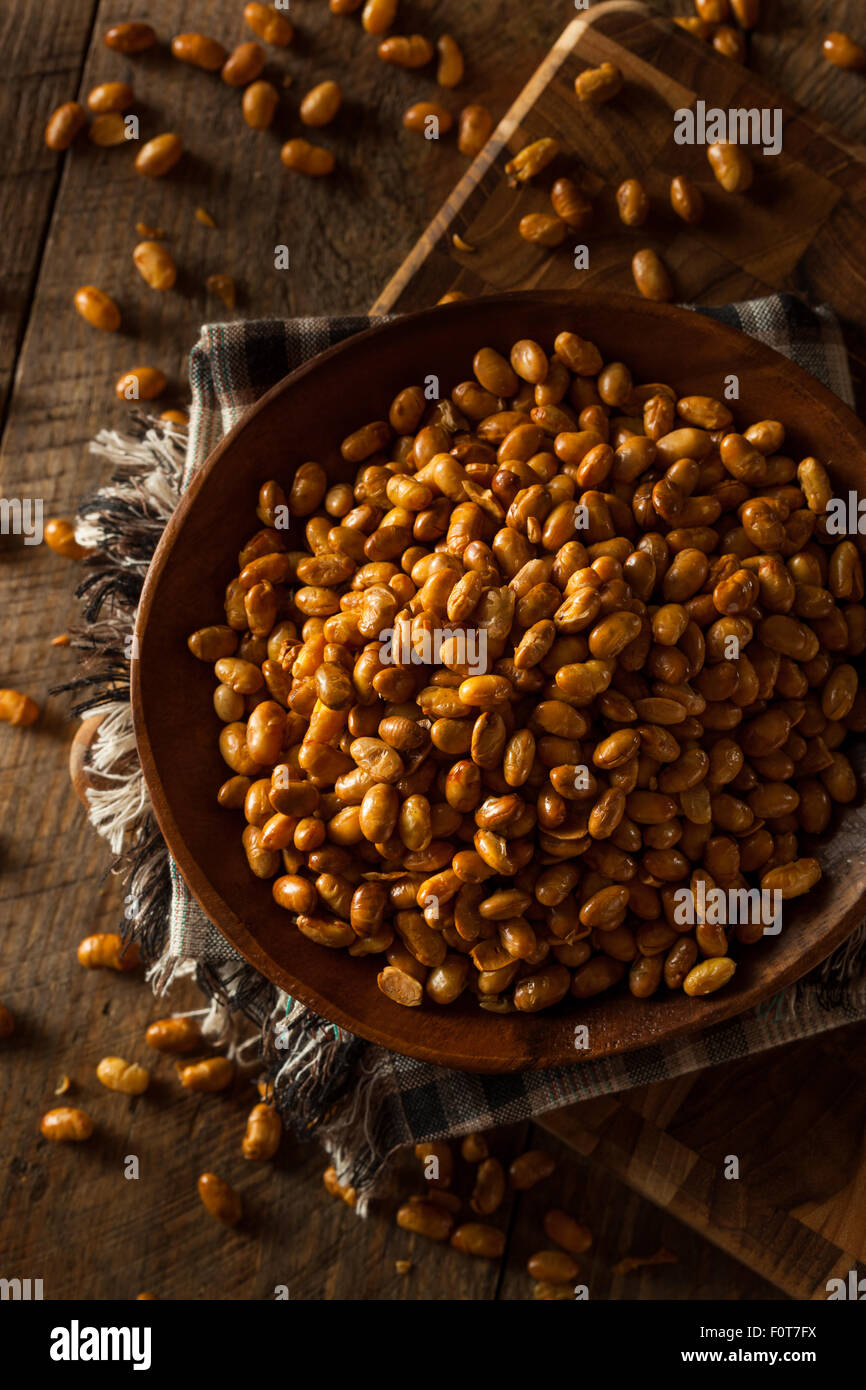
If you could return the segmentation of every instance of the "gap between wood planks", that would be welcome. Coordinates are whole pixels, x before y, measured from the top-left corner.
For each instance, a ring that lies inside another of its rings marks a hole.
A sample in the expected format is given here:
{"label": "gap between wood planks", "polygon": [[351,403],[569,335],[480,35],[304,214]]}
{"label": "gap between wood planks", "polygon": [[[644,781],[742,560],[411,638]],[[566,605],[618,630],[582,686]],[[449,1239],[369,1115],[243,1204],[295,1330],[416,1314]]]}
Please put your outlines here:
{"label": "gap between wood planks", "polygon": [[[44,209],[40,231],[36,239],[37,247],[15,333],[13,350],[9,368],[8,385],[0,405],[0,451],[2,451],[13,400],[16,393],[18,368],[23,346],[33,310],[37,287],[54,220],[61,183],[66,164],[67,152],[57,156],[51,182],[50,194]],[[90,0],[91,8],[87,31],[80,50],[75,83],[75,99],[71,95],[67,100],[77,99],[81,93],[84,70],[94,38],[100,4],[100,0]],[[38,136],[41,141],[41,125]]]}

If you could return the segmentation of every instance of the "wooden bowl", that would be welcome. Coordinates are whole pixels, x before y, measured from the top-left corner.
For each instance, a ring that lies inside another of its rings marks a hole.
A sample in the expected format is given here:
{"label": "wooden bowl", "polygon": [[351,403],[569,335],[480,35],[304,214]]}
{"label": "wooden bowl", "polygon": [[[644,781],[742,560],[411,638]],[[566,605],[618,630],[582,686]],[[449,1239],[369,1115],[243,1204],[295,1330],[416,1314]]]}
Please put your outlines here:
{"label": "wooden bowl", "polygon": [[[376,986],[377,963],[317,946],[301,935],[272,899],[270,885],[250,875],[241,844],[241,818],[217,806],[216,790],[228,774],[218,751],[212,668],[190,657],[185,639],[196,627],[221,620],[225,585],[237,573],[236,553],[258,525],[254,512],[259,486],[272,477],[287,479],[296,465],[315,457],[335,482],[353,473],[341,459],[338,441],[366,421],[384,417],[397,390],[438,372],[443,396],[470,374],[476,348],[489,344],[506,353],[514,339],[531,336],[549,347],[558,331],[573,330],[597,343],[605,360],[626,360],[637,381],[666,380],[680,392],[719,396],[729,373],[739,376],[740,398],[733,411],[741,425],[767,417],[782,420],[789,434],[785,449],[798,459],[812,452],[826,462],[843,492],[866,483],[866,433],[850,410],[819,383],[772,350],[704,315],[607,293],[558,293],[501,295],[425,310],[367,331],[319,356],[276,385],[217,447],[186,492],[164,533],[146,579],[139,616],[140,659],[133,662],[132,701],[139,752],[153,806],[167,844],[190,888],[210,919],[248,961],[276,985],[338,1025],[402,1054],[469,1071],[497,1072],[576,1062],[669,1040],[740,1013],[789,984],[825,958],[865,915],[866,883],[852,868],[866,841],[864,808],[848,806],[819,849],[825,878],[806,898],[788,904],[783,933],[740,951],[737,974],[726,990],[701,1000],[667,992],[645,1001],[621,992],[579,1004],[570,997],[550,1013],[498,1015],[481,1011],[469,994],[450,1007],[403,1008],[386,999]],[[590,1049],[574,1052],[574,1024],[589,1022]]]}

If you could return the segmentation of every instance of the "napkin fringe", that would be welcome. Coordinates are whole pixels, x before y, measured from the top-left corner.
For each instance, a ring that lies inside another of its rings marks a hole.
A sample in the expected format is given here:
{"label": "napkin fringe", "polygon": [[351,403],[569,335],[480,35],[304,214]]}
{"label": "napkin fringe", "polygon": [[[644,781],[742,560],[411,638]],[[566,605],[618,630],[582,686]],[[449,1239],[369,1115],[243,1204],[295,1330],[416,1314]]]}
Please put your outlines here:
{"label": "napkin fringe", "polygon": [[317,1138],[331,1158],[339,1183],[354,1188],[358,1215],[367,1215],[369,1203],[393,1147],[387,1122],[388,1102],[397,1089],[388,1054],[317,1016],[282,992],[264,1030],[264,1052],[268,1075],[280,1112],[292,1114],[295,1131],[300,1137]]}

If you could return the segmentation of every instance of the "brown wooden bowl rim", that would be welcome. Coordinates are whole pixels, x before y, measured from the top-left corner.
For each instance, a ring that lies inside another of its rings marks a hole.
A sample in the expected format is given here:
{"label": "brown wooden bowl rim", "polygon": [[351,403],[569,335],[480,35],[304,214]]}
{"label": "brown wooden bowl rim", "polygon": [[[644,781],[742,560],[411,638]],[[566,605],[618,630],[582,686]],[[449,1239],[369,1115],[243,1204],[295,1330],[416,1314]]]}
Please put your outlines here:
{"label": "brown wooden bowl rim", "polygon": [[[275,400],[323,366],[406,325],[447,312],[457,319],[479,314],[488,305],[513,304],[516,310],[557,303],[574,310],[590,305],[616,315],[621,308],[683,329],[697,327],[730,344],[730,351],[751,367],[773,368],[804,387],[842,422],[861,447],[866,465],[866,429],[846,403],[787,357],[716,318],[672,305],[637,300],[636,296],[594,291],[520,291],[460,301],[394,316],[389,322],[366,329],[316,355],[275,384],[244,415],[208,456],[182,496],[159,541],[144,582],[136,625],[140,634],[147,624],[162,574],[180,529],[222,456],[232,448],[254,418],[267,411]],[[131,662],[131,698],[134,729],[143,773],[156,820],[171,855],[193,895],[213,924],[252,966],[281,989],[333,1023],[376,1044],[432,1064],[481,1073],[527,1070],[540,1066],[575,1064],[574,1051],[565,1047],[553,1058],[480,1056],[476,1050],[449,1053],[430,1046],[424,1039],[426,1011],[395,1007],[397,1026],[414,1019],[417,1038],[400,1037],[397,1048],[392,1035],[369,1021],[352,1016],[270,957],[210,883],[205,870],[188,850],[182,830],[167,806],[145,716],[138,659]],[[736,989],[736,981],[725,992],[700,999],[701,1009],[650,1035],[641,1032],[639,1010],[645,1001],[634,1000],[635,1023],[609,1045],[581,1053],[577,1063],[663,1043],[704,1030],[751,1009],[808,973],[846,939],[866,914],[866,880],[858,899],[793,961],[764,980]],[[552,1014],[504,1015],[529,1027]],[[490,1020],[491,1039],[503,1016],[486,1014],[479,1008],[478,1015]],[[666,1001],[672,1009],[689,997]]]}

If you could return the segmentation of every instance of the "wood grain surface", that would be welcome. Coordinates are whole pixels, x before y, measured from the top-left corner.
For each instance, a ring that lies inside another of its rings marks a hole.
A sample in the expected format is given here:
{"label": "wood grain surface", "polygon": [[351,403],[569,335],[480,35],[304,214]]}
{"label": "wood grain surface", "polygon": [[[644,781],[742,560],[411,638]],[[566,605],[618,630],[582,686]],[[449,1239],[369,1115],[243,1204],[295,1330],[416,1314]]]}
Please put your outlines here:
{"label": "wood grain surface", "polygon": [[[856,1025],[708,1071],[633,1090],[620,1097],[603,1097],[544,1116],[541,1124],[592,1163],[626,1180],[630,1186],[796,1299],[826,1299],[828,1280],[856,1268],[860,1278],[866,1271],[866,1151],[863,1141],[866,1098],[866,1024]],[[734,1177],[731,1158],[739,1165]]]}
{"label": "wood grain surface", "polygon": [[[126,60],[101,44],[105,27],[130,15],[152,21],[163,40],[182,30],[204,29],[229,45],[244,38],[240,0],[39,0],[7,0],[0,13],[5,78],[0,88],[0,370],[3,495],[44,498],[46,515],[67,513],[105,475],[85,446],[99,427],[124,425],[125,408],[111,393],[119,373],[150,361],[172,377],[165,405],[184,402],[183,363],[201,322],[224,311],[201,287],[212,271],[230,271],[239,282],[239,315],[362,312],[372,303],[466,168],[451,140],[435,149],[399,128],[404,105],[434,91],[429,77],[381,69],[355,17],[333,18],[321,0],[298,0],[292,9],[299,36],[289,51],[269,50],[269,71],[293,76],[276,132],[256,136],[239,121],[237,93],[156,53]],[[286,1145],[276,1166],[250,1169],[237,1148],[253,1088],[239,1082],[236,1095],[200,1098],[179,1094],[169,1064],[148,1096],[131,1102],[99,1088],[93,1067],[108,1052],[144,1062],[143,1028],[165,1011],[140,978],[81,972],[73,948],[86,932],[112,929],[118,915],[120,885],[105,877],[109,852],[89,830],[68,781],[65,703],[46,694],[75,668],[72,654],[47,644],[77,614],[75,566],[11,536],[0,539],[0,598],[6,651],[1,683],[31,692],[46,708],[37,726],[23,730],[0,727],[0,996],[19,1020],[16,1036],[2,1043],[0,1182],[2,1277],[43,1277],[48,1298],[132,1296],[147,1287],[167,1298],[270,1298],[279,1282],[301,1298],[525,1298],[531,1294],[516,1254],[536,1238],[523,1219],[542,1191],[518,1199],[504,1268],[492,1268],[410,1240],[384,1221],[360,1226],[349,1210],[320,1196],[321,1153]],[[778,1297],[771,1287],[594,1163],[566,1159],[563,1194],[596,1232],[595,1297]],[[467,50],[467,81],[447,103],[483,100],[499,120],[575,11],[569,0],[402,2],[406,32],[453,32]],[[751,38],[751,66],[857,142],[866,143],[863,77],[830,69],[819,54],[820,31],[833,26],[864,37],[861,0],[764,0],[762,28]],[[146,186],[130,169],[131,151],[93,149],[84,138],[64,157],[46,151],[40,136],[50,110],[102,80],[130,77],[137,91],[143,136],[178,127],[192,155],[167,180]],[[338,75],[349,99],[332,137],[343,170],[333,186],[295,182],[278,162],[279,139],[298,132],[297,99],[315,80]],[[92,1109],[99,1133],[81,1149],[49,1148],[37,1128],[62,1072],[77,1083],[71,1099]],[[164,226],[183,273],[177,293],[157,300],[130,265],[138,219]],[[208,1166],[239,1182],[250,1211],[250,1226],[228,1236],[200,1211],[193,1191],[196,1175]],[[126,320],[124,332],[108,339],[87,329],[71,308],[71,294],[91,280],[117,293]],[[617,1279],[608,1272],[623,1253],[652,1253],[662,1245],[677,1250],[681,1261]],[[292,271],[273,271],[273,246],[291,246]],[[123,1155],[143,1158],[139,1182],[122,1178]],[[391,1263],[409,1251],[416,1268],[401,1281]],[[219,225],[212,231],[192,220],[195,206],[205,206]],[[687,0],[657,0],[658,11],[689,13]],[[185,986],[171,1006],[194,1007],[195,991]]]}

